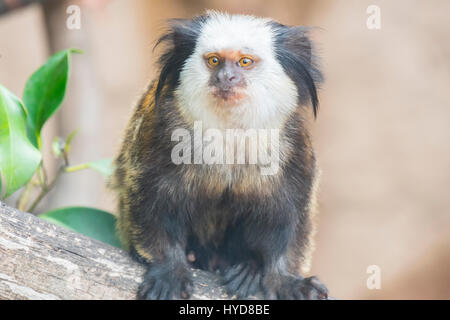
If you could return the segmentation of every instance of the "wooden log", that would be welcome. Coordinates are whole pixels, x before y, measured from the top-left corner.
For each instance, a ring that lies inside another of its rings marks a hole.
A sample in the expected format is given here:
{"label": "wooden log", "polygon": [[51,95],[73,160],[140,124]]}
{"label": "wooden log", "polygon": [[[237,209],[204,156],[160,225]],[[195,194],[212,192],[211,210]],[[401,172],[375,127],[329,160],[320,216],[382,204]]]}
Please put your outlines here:
{"label": "wooden log", "polygon": [[[31,215],[6,206],[0,202],[0,300],[5,299],[135,299],[138,286],[142,279],[144,267],[131,259],[127,253],[119,249],[55,225]],[[225,289],[220,286],[220,280],[215,274],[193,269],[194,289],[193,299],[228,299]]]}

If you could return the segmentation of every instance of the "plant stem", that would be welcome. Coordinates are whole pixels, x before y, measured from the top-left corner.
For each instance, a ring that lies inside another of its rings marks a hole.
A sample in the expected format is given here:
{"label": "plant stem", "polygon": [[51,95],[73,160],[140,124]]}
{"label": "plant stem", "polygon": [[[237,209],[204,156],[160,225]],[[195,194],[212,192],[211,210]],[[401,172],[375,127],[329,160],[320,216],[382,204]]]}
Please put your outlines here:
{"label": "plant stem", "polygon": [[41,162],[40,169],[41,170],[43,179],[44,185],[47,185],[48,183],[48,176],[45,168],[43,162]]}
{"label": "plant stem", "polygon": [[65,168],[65,172],[71,173],[74,172],[84,170],[89,168],[89,164],[85,163],[85,164],[76,165],[68,167]]}
{"label": "plant stem", "polygon": [[39,179],[39,185],[40,183],[41,187],[45,187],[46,183],[43,178],[41,168],[42,162],[36,173],[37,175],[38,181]]}
{"label": "plant stem", "polygon": [[26,208],[28,204],[30,195],[32,190],[34,186],[34,182],[32,178],[27,184],[24,189],[22,193],[16,203],[16,207],[21,211],[24,211]]}
{"label": "plant stem", "polygon": [[43,198],[52,190],[56,183],[58,179],[65,171],[65,167],[63,164],[58,170],[54,178],[51,183],[45,186],[42,186],[41,192],[39,194],[30,207],[27,211],[27,212],[32,213]]}

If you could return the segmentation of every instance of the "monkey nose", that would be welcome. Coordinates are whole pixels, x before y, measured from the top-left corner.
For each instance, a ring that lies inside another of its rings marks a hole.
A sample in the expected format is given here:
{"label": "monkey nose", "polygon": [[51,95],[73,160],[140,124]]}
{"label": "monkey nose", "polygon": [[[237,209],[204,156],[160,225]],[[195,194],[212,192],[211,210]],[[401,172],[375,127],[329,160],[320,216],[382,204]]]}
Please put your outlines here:
{"label": "monkey nose", "polygon": [[239,84],[241,79],[240,78],[240,77],[234,74],[230,74],[232,75],[225,75],[222,80],[222,81],[226,86],[230,86],[231,87],[235,86]]}
{"label": "monkey nose", "polygon": [[236,80],[236,76],[233,75],[228,78],[228,82],[232,83]]}
{"label": "monkey nose", "polygon": [[232,85],[236,85],[240,83],[242,79],[240,75],[236,74],[232,74],[228,76],[228,82]]}

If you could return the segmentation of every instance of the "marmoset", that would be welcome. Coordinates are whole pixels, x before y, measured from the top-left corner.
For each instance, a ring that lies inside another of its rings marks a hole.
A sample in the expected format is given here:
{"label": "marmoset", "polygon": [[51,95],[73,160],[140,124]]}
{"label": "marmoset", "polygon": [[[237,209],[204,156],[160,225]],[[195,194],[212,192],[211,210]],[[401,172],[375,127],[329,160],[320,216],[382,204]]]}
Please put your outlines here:
{"label": "marmoset", "polygon": [[164,47],[159,59],[160,71],[156,80],[151,83],[135,109],[116,160],[112,184],[118,195],[118,230],[124,244],[134,258],[146,265],[147,270],[136,296],[141,299],[170,299],[189,298],[192,292],[191,266],[220,273],[229,294],[242,299],[260,292],[268,299],[326,299],[328,289],[315,277],[304,278],[301,269],[308,263],[312,240],[317,173],[315,157],[305,119],[309,111],[316,115],[318,107],[318,87],[322,78],[306,27],[284,25],[271,19],[208,11],[192,19],[174,19],[169,22],[168,30],[155,45]]}

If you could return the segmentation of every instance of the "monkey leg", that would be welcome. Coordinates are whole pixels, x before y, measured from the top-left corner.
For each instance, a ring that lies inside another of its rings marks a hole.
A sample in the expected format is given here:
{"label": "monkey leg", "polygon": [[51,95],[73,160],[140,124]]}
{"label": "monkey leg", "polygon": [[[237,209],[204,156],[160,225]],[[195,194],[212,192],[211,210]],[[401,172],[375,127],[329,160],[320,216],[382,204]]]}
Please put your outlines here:
{"label": "monkey leg", "polygon": [[145,273],[143,281],[139,287],[138,292],[138,299],[153,300],[185,299],[189,298],[192,292],[192,281],[188,266],[186,262],[184,250],[178,246],[166,250],[166,258],[162,261],[155,261],[147,264],[147,272]]}
{"label": "monkey leg", "polygon": [[[262,279],[262,286],[264,295],[266,299],[294,300],[315,300],[326,299],[328,294],[327,288],[315,277],[304,278],[298,273],[300,263],[303,256],[303,251],[308,248],[303,244],[305,239],[309,237],[309,232],[305,226],[306,221],[298,222],[294,232],[286,231],[289,235],[288,250],[284,250],[279,256],[273,255],[266,258],[264,268],[264,275]],[[296,250],[289,250],[294,246]]]}
{"label": "monkey leg", "polygon": [[186,247],[186,224],[179,203],[170,198],[158,197],[148,191],[147,197],[134,202],[130,212],[131,220],[130,228],[131,255],[148,268],[144,276],[143,281],[139,287],[138,294],[138,299],[156,299],[163,300],[172,299],[189,298],[192,291],[192,283],[190,271],[185,251]]}
{"label": "monkey leg", "polygon": [[223,273],[224,281],[229,293],[240,298],[246,298],[261,290],[266,299],[323,299],[327,297],[327,289],[316,277],[306,278],[290,272],[287,255],[288,245],[295,241],[298,223],[293,212],[289,213],[289,208],[285,207],[272,219],[263,218],[264,211],[258,210],[260,215],[254,215],[239,222],[232,230],[232,236],[228,238],[228,256],[232,257],[231,267]]}
{"label": "monkey leg", "polygon": [[[293,232],[292,227],[288,222],[290,218],[288,215],[279,214],[275,217],[272,212],[262,211],[268,207],[262,208],[256,208],[253,202],[254,212],[248,210],[251,207],[241,208],[242,212],[246,212],[247,215],[237,220],[227,231],[222,252],[229,262],[229,267],[222,272],[224,284],[227,288],[229,295],[236,295],[238,299],[243,299],[255,294],[259,291],[263,291],[263,281],[266,271],[266,266],[270,265],[286,251],[287,246],[290,236]],[[269,215],[276,218],[269,218]]]}
{"label": "monkey leg", "polygon": [[313,300],[326,299],[328,294],[327,288],[315,277],[304,278],[298,273],[300,262],[303,260],[304,252],[307,248],[304,244],[306,239],[310,236],[308,229],[303,224],[298,223],[290,242],[290,246],[287,251],[288,253],[283,252],[278,258],[273,256],[265,265],[265,270],[262,282],[263,292],[266,299],[297,300]]}

